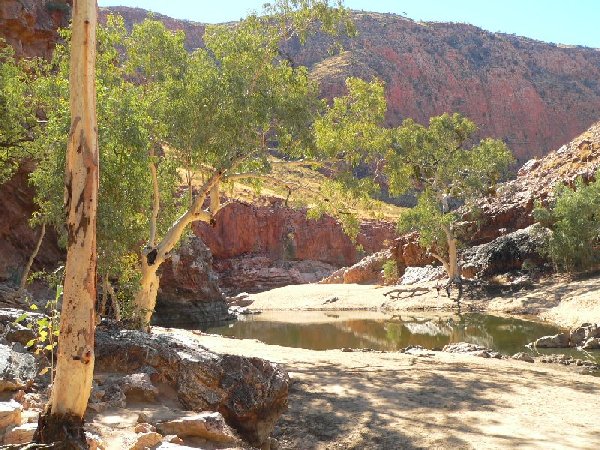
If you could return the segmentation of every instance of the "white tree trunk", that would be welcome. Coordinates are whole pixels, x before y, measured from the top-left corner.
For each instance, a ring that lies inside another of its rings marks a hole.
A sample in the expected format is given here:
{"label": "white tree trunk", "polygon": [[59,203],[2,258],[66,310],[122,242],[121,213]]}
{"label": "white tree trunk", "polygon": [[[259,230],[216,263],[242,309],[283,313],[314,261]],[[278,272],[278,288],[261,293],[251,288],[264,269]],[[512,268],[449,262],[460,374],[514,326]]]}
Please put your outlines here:
{"label": "white tree trunk", "polygon": [[[65,181],[65,207],[67,214],[67,225],[68,241],[56,374],[47,410],[40,418],[37,439],[43,442],[53,441],[60,432],[61,424],[66,422],[67,427],[82,423],[90,394],[94,367],[94,348],[96,281],[96,215],[99,178],[96,111],[95,71],[97,8],[95,0],[73,0],[70,81],[71,126],[67,151]],[[67,431],[67,436],[81,438],[82,429],[75,432],[77,436]]]}
{"label": "white tree trunk", "polygon": [[458,242],[451,228],[447,226],[444,226],[444,231],[446,235],[448,248],[448,261],[446,269],[447,271],[449,280],[460,280],[461,276],[461,270],[458,261]]}
{"label": "white tree trunk", "polygon": [[209,194],[218,183],[222,176],[222,172],[216,172],[208,179],[200,189],[190,207],[169,229],[165,235],[156,246],[148,245],[142,255],[141,271],[142,275],[139,289],[134,299],[135,307],[135,320],[140,329],[149,330],[149,325],[155,308],[160,279],[157,272],[161,265],[167,258],[169,253],[180,240],[187,226],[193,222],[198,221],[210,222],[216,212],[209,212],[202,210],[203,204]]}

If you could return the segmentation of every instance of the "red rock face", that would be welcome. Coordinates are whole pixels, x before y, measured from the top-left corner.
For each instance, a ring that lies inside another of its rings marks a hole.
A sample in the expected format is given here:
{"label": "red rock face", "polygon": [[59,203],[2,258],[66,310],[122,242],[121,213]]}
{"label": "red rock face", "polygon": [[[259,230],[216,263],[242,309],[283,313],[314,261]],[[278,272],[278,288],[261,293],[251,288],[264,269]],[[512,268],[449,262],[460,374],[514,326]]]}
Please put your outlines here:
{"label": "red rock face", "polygon": [[0,5],[0,34],[14,49],[18,57],[28,57],[37,56],[49,58],[58,38],[57,29],[68,25],[72,0],[1,0]]}
{"label": "red rock face", "polygon": [[219,274],[221,287],[230,294],[242,291],[254,292],[290,284],[299,284],[318,281],[339,267],[355,264],[363,254],[357,250],[357,245],[361,245],[365,253],[372,253],[380,250],[395,239],[395,227],[393,223],[369,221],[363,222],[355,245],[333,218],[325,216],[316,221],[306,218],[306,212],[285,207],[279,200],[273,200],[270,206],[254,206],[248,203],[236,202],[226,207],[217,215],[215,228],[205,223],[195,223],[193,229],[194,233],[203,240],[211,250],[214,257],[214,268]]}
{"label": "red rock face", "polygon": [[[275,260],[313,260],[337,266],[351,265],[358,260],[360,256],[355,244],[344,233],[340,225],[332,217],[324,217],[318,220],[311,220],[306,217],[306,212],[287,208],[276,201],[270,206],[257,207],[246,203],[236,202],[224,208],[216,218],[216,224],[214,228],[204,223],[195,223],[193,232],[204,241],[211,250],[215,259],[220,260],[238,257],[246,254],[263,255]],[[362,246],[367,254],[383,249],[385,241],[390,242],[395,238],[394,224],[382,222],[369,222],[362,223],[360,233],[357,239],[357,244]]]}
{"label": "red rock face", "polygon": [[[21,272],[33,250],[39,237],[40,229],[30,229],[28,221],[35,208],[33,200],[33,190],[27,182],[28,176],[32,168],[30,164],[24,164],[11,180],[0,186],[0,282],[6,281],[17,283],[20,279]],[[43,267],[54,268],[56,263],[64,258],[64,253],[57,247],[55,234],[52,230],[48,230],[32,269],[37,270]]]}

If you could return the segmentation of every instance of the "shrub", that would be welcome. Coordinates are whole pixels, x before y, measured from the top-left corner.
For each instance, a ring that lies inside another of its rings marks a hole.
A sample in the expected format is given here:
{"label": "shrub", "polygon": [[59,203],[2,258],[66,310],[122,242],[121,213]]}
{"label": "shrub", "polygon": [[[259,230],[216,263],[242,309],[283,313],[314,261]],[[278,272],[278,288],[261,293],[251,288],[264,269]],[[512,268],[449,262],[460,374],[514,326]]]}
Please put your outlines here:
{"label": "shrub", "polygon": [[395,260],[387,260],[383,265],[383,277],[385,284],[395,284],[398,280],[399,277],[397,265]]}
{"label": "shrub", "polygon": [[551,231],[545,246],[546,252],[554,264],[557,270],[571,273],[583,271],[590,269],[600,262],[600,180],[585,185],[583,179],[577,179],[574,189],[562,185],[556,188],[554,199],[548,207],[544,208],[538,202],[534,211],[534,218]]}

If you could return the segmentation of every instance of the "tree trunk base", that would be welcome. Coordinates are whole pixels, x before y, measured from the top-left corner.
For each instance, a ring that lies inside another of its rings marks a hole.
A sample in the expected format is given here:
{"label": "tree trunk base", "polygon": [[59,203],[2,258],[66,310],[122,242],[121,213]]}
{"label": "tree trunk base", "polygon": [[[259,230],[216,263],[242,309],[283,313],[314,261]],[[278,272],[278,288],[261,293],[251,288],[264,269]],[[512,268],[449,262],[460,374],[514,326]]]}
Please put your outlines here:
{"label": "tree trunk base", "polygon": [[86,438],[84,428],[84,422],[82,418],[71,415],[53,414],[45,412],[40,415],[38,422],[38,428],[34,436],[34,441],[38,443],[47,444],[54,444],[51,448],[63,450],[85,450],[89,448]]}

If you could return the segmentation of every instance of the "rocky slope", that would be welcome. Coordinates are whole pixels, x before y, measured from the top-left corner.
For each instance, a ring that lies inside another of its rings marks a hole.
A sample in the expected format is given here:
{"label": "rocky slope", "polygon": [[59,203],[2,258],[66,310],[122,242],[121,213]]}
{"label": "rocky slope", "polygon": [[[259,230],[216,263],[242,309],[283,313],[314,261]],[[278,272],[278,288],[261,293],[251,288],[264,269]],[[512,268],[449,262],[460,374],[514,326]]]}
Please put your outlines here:
{"label": "rocky slope", "polygon": [[70,5],[73,0],[1,0],[0,5],[0,37],[4,38],[15,50],[17,56],[34,56],[49,57],[59,36],[57,32],[57,28],[68,26],[70,15]]}
{"label": "rocky slope", "polygon": [[[478,124],[481,136],[490,136],[506,140],[522,164],[533,156],[539,157],[567,142],[600,118],[600,51],[591,48],[561,46],[506,34],[491,33],[470,25],[454,23],[420,23],[392,14],[362,13],[354,12],[354,18],[359,34],[355,39],[343,41],[345,52],[332,56],[329,52],[331,41],[323,36],[312,37],[303,47],[297,42],[290,44],[286,50],[293,62],[310,66],[314,77],[321,81],[323,95],[329,97],[343,92],[344,81],[347,76],[377,77],[385,81],[389,108],[387,119],[388,125],[397,125],[408,116],[424,123],[429,117],[449,111],[458,111],[468,116]],[[190,49],[201,47],[205,24],[176,20],[158,15],[168,28],[185,30],[187,37],[186,45]],[[112,12],[121,14],[128,25],[144,20],[149,12],[145,10],[121,7],[100,9],[103,17]]]}

